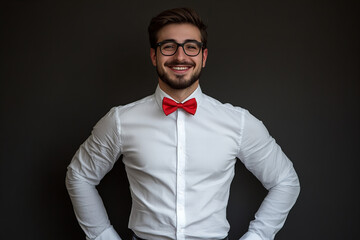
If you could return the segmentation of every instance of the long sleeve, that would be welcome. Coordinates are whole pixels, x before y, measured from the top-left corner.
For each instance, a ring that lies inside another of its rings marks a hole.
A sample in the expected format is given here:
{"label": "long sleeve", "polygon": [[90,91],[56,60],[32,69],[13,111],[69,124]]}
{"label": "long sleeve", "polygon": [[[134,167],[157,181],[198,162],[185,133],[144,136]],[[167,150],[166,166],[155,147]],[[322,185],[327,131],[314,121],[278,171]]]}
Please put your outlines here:
{"label": "long sleeve", "polygon": [[280,147],[270,135],[263,124],[246,111],[244,115],[243,128],[240,150],[238,157],[244,164],[248,170],[252,172],[261,182],[265,188],[269,191],[262,203],[259,209],[255,215],[255,219],[251,221],[248,232],[240,240],[269,240],[274,239],[275,235],[282,227],[290,210],[294,204],[300,192],[300,184],[292,163],[283,152]]}
{"label": "long sleeve", "polygon": [[94,128],[91,135],[79,148],[68,167],[66,178],[66,186],[72,202],[77,220],[86,235],[86,239],[103,240],[117,240],[121,239],[114,229],[111,225],[101,198],[96,188],[102,178],[111,170],[121,153],[121,147],[119,121],[116,114],[118,109],[114,108],[99,121]]}

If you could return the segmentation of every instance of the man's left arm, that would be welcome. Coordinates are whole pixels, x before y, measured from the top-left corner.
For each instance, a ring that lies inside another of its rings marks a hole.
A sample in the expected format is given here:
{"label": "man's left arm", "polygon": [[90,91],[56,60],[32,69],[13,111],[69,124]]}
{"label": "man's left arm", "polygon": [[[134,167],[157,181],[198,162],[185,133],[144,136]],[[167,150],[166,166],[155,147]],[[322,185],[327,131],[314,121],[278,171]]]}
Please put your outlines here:
{"label": "man's left arm", "polygon": [[274,239],[275,235],[282,227],[290,210],[296,201],[300,191],[300,184],[292,163],[283,152],[280,147],[269,134],[262,122],[253,117],[249,112],[245,111],[243,118],[243,123],[241,143],[238,158],[243,162],[247,169],[253,173],[261,182],[265,188],[269,191],[256,214],[254,220],[250,222],[249,230],[240,240],[269,240]]}

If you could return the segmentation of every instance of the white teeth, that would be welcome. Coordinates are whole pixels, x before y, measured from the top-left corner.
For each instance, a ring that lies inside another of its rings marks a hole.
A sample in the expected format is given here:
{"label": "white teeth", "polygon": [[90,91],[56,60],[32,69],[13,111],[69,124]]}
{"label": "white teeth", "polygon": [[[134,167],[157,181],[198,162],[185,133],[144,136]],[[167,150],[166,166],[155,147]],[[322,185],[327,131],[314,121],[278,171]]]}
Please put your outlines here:
{"label": "white teeth", "polygon": [[188,67],[173,67],[174,70],[184,70],[188,69]]}

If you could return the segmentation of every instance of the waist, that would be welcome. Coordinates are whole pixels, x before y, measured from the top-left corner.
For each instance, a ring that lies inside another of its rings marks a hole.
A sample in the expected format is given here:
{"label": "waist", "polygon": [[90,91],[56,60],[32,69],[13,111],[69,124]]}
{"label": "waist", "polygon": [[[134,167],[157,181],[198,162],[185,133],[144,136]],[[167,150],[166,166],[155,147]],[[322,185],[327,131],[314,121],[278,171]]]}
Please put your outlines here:
{"label": "waist", "polygon": [[[147,240],[139,237],[138,237],[134,232],[132,239],[133,240]],[[229,240],[228,235],[227,237],[220,239],[217,240]]]}

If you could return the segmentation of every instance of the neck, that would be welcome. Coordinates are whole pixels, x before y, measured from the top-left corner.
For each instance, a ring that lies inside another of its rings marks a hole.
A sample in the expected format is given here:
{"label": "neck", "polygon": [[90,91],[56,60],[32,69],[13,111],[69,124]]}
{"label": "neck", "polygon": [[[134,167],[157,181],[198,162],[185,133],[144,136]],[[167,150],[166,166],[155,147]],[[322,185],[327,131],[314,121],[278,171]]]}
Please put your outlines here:
{"label": "neck", "polygon": [[183,89],[174,89],[172,88],[161,80],[159,78],[159,86],[161,90],[162,90],[178,102],[182,102],[183,101],[188,97],[198,88],[199,82],[200,81],[197,81],[193,84],[187,88]]}

